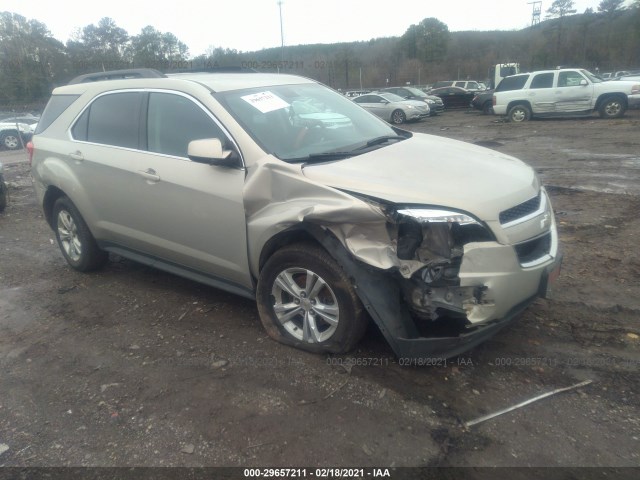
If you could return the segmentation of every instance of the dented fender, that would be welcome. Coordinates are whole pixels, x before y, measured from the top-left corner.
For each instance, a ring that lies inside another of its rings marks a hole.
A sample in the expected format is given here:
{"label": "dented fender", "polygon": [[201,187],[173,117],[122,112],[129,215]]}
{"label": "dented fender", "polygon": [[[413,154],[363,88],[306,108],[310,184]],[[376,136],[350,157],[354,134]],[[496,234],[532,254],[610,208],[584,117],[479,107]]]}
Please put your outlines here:
{"label": "dented fender", "polygon": [[259,273],[261,252],[270,239],[280,233],[299,225],[316,225],[331,232],[354,257],[372,267],[382,270],[397,268],[404,274],[409,276],[423,264],[413,261],[402,261],[397,258],[396,242],[388,228],[388,218],[380,207],[335,188],[317,183],[304,177],[301,164],[290,164],[274,161],[268,156],[252,165],[247,176],[244,189],[244,197],[247,227],[248,253],[251,272],[256,279]]}

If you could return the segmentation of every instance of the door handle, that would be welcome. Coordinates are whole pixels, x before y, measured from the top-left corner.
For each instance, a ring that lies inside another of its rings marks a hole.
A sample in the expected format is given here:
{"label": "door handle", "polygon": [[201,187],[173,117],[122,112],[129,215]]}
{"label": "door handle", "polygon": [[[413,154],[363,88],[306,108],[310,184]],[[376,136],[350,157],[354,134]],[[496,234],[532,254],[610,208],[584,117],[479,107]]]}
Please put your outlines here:
{"label": "door handle", "polygon": [[139,170],[137,173],[144,178],[148,180],[153,182],[157,182],[160,181],[160,176],[156,174],[155,170],[151,168],[149,168],[145,170]]}
{"label": "door handle", "polygon": [[84,160],[84,156],[79,150],[71,153],[69,153],[69,157],[77,161],[82,161]]}

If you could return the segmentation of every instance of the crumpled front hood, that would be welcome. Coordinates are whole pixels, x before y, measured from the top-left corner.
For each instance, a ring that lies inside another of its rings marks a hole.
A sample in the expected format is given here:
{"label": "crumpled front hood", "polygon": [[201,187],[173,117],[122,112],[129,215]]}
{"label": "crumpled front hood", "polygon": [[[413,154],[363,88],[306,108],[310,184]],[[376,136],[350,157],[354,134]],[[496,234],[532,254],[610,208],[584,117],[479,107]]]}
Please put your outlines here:
{"label": "crumpled front hood", "polygon": [[415,204],[439,206],[468,212],[485,221],[497,220],[499,212],[532,198],[539,190],[538,180],[533,169],[516,158],[485,148],[459,141],[427,134],[414,134],[412,138],[357,156],[329,163],[306,165],[303,169],[304,176],[312,180],[336,188],[366,195],[398,204]]}

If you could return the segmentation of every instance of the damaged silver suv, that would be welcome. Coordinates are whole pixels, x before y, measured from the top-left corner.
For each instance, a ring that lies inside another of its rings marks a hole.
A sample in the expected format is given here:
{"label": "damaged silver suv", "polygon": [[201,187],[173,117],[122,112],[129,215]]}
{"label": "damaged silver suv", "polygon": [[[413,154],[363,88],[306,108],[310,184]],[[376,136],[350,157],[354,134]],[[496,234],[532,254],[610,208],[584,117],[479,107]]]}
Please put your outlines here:
{"label": "damaged silver suv", "polygon": [[466,143],[423,134],[414,134],[391,126],[334,91],[310,79],[288,75],[249,73],[191,73],[166,76],[152,70],[85,76],[54,91],[38,125],[30,150],[37,196],[67,262],[81,272],[104,266],[111,252],[178,275],[257,300],[259,317],[271,338],[313,352],[346,352],[355,346],[372,318],[399,358],[441,358],[459,354],[494,334],[546,290],[559,272],[560,260],[555,222],[550,202],[533,169],[514,158]]}

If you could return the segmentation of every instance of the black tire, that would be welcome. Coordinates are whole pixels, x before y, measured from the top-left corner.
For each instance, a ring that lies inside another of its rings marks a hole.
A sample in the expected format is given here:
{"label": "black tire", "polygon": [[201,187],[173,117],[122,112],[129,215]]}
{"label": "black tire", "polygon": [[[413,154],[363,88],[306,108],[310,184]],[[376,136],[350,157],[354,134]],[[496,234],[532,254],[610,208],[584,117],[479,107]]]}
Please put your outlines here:
{"label": "black tire", "polygon": [[482,113],[485,115],[493,115],[494,113],[493,108],[492,101],[486,101],[483,106],[483,108]]}
{"label": "black tire", "polygon": [[520,123],[521,122],[530,120],[531,116],[531,112],[528,106],[521,104],[517,104],[509,109],[508,116],[509,121],[516,123]]}
{"label": "black tire", "polygon": [[314,243],[299,243],[284,247],[271,256],[260,273],[257,288],[257,303],[261,321],[269,336],[282,343],[315,353],[343,353],[353,349],[365,332],[368,318],[351,282],[343,270],[327,252]]}
{"label": "black tire", "polygon": [[8,132],[0,135],[0,142],[3,146],[9,150],[16,150],[22,148],[22,143],[18,133],[14,132]]}
{"label": "black tire", "polygon": [[604,99],[599,108],[599,114],[601,118],[609,119],[618,118],[622,117],[626,110],[626,106],[624,102],[620,97],[615,96]]}
{"label": "black tire", "polygon": [[394,124],[403,124],[406,120],[406,116],[405,114],[402,110],[398,109],[392,112],[391,117],[391,122]]}
{"label": "black tire", "polygon": [[53,225],[59,247],[70,266],[79,271],[85,272],[98,269],[104,265],[108,259],[108,253],[99,249],[94,238],[82,217],[70,199],[66,197],[61,197],[55,203],[53,209]]}

